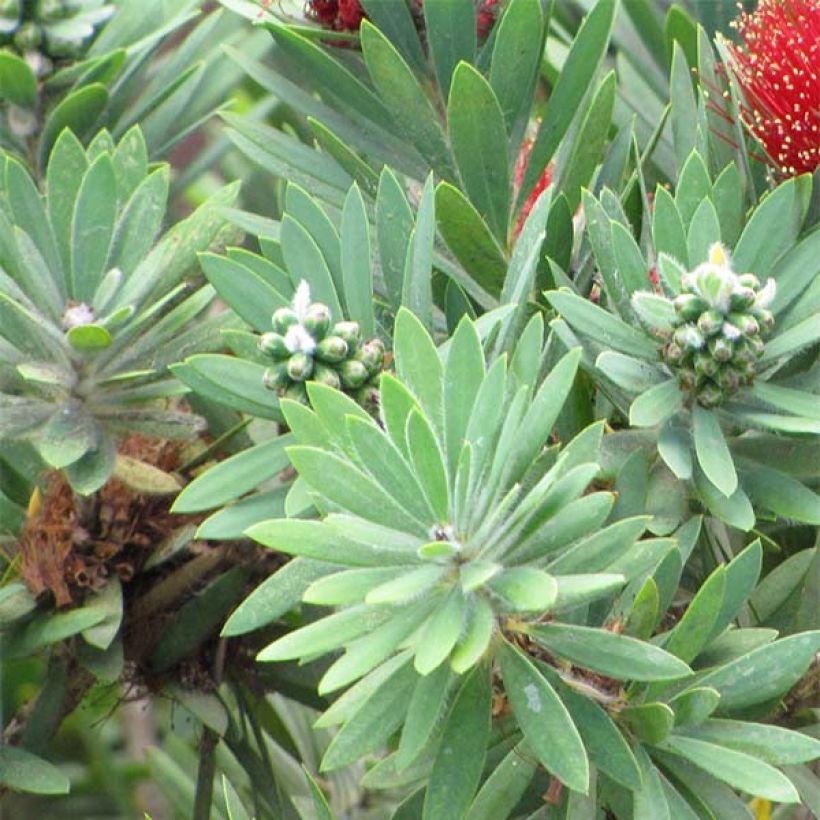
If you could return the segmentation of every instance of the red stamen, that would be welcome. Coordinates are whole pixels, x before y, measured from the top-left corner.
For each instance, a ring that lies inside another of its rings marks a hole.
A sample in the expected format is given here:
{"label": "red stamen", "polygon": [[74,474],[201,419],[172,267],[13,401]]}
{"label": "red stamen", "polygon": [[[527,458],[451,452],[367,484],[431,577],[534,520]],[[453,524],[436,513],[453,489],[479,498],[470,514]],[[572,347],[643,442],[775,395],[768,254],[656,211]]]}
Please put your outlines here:
{"label": "red stamen", "polygon": [[765,148],[771,161],[783,176],[792,176],[813,171],[820,166],[820,3],[816,0],[761,0],[754,14],[744,13],[734,22],[744,47],[730,46],[733,68],[746,98],[741,114],[747,126]]}

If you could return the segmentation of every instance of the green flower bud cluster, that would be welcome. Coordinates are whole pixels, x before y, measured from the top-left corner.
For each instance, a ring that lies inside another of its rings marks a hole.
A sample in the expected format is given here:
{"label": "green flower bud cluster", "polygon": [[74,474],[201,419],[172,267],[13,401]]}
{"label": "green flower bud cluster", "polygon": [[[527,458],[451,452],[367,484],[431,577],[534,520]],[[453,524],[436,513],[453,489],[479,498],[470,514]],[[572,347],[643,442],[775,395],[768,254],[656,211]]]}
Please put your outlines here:
{"label": "green flower bud cluster", "polygon": [[378,405],[378,381],[384,364],[385,354],[384,344],[378,338],[362,341],[359,323],[351,321],[333,322],[329,308],[324,304],[310,301],[309,290],[303,281],[298,289],[292,306],[277,309],[272,316],[272,331],[262,334],[259,340],[259,349],[274,360],[274,364],[267,368],[263,377],[265,386],[290,399],[307,402],[306,382],[315,381],[346,392],[368,410],[375,410]]}
{"label": "green flower bud cluster", "polygon": [[22,55],[29,57],[33,55],[41,57],[42,65],[33,66],[38,74],[46,73],[49,64],[52,60],[81,57],[84,47],[93,35],[96,29],[115,12],[114,4],[105,4],[103,0],[0,0],[0,45],[10,46]]}
{"label": "green flower bud cluster", "polygon": [[762,335],[773,327],[774,317],[767,307],[775,295],[775,282],[771,279],[764,285],[751,273],[737,274],[731,269],[728,257],[722,246],[716,244],[711,247],[709,261],[681,277],[681,292],[673,301],[677,320],[662,353],[665,362],[675,375],[681,389],[691,394],[700,405],[707,408],[716,407],[742,387],[753,384],[756,362],[765,350]]}

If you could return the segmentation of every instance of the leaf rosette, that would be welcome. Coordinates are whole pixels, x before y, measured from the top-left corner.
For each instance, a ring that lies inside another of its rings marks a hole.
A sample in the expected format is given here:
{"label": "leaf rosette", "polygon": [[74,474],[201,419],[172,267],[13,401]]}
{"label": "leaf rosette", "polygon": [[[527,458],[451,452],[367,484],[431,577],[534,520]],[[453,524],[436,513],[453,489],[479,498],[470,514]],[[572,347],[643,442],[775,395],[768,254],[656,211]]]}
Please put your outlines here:
{"label": "leaf rosette", "polygon": [[[661,777],[693,763],[699,773],[721,748],[720,722],[708,720],[725,697],[724,716],[781,691],[802,674],[817,642],[817,633],[762,646],[746,663],[757,669],[772,652],[790,658],[761,691],[736,682],[731,645],[746,643],[745,631],[730,626],[758,577],[762,552],[758,541],[710,577],[679,623],[650,641],[669,602],[660,590],[671,559],[679,568],[698,537],[698,519],[681,529],[678,538],[642,538],[649,516],[610,520],[615,495],[595,486],[603,425],[589,426],[563,447],[547,442],[577,373],[581,350],[568,351],[541,380],[543,325],[540,315],[529,321],[509,362],[504,355],[487,363],[475,324],[465,317],[448,343],[439,349],[412,313],[400,310],[395,328],[396,375],[383,375],[381,417],[376,421],[345,395],[322,384],[307,384],[311,407],[284,398],[280,405],[298,445],[286,448],[322,519],[277,519],[255,524],[247,533],[263,545],[295,556],[233,613],[224,633],[238,634],[243,620],[259,621],[260,609],[281,612],[299,600],[335,610],[282,636],[258,653],[261,661],[315,660],[333,654],[318,687],[323,696],[348,686],[317,723],[340,727],[321,764],[325,771],[345,766],[382,746],[400,729],[398,747],[365,776],[364,784],[386,788],[405,779],[426,778],[426,789],[415,794],[418,816],[441,818],[497,807],[499,785],[490,777],[478,788],[493,724],[511,739],[511,758],[523,765],[519,782],[505,797],[513,808],[541,765],[573,793],[587,794],[599,772],[607,775],[607,794],[646,799]],[[758,749],[742,757],[761,776],[758,784],[723,765],[715,777],[752,792],[794,802],[797,791],[780,771],[757,759]],[[754,724],[736,724],[739,735],[755,735]],[[716,635],[726,643],[722,654],[709,644]]]}
{"label": "leaf rosette", "polygon": [[235,197],[235,186],[224,189],[160,239],[168,192],[168,167],[150,168],[142,133],[135,127],[117,144],[103,131],[86,150],[69,130],[58,139],[48,166],[45,196],[17,159],[3,156],[3,189],[0,198],[0,228],[4,237],[0,257],[0,343],[3,353],[0,369],[1,439],[30,441],[46,466],[64,470],[75,489],[88,494],[102,485],[114,469],[117,437],[128,431],[169,438],[190,436],[200,430],[200,419],[176,408],[176,398],[186,390],[165,368],[182,352],[218,343],[217,327],[225,321],[222,317],[202,318],[215,293],[184,278],[196,265],[196,254],[221,238],[225,223],[216,211]]}
{"label": "leaf rosette", "polygon": [[[657,281],[654,293],[645,290],[652,267],[633,238],[625,219],[613,209],[608,191],[599,200],[586,195],[584,205],[591,224],[590,239],[600,270],[604,301],[599,307],[566,287],[545,295],[560,316],[553,325],[566,344],[583,344],[585,365],[600,381],[600,388],[634,428],[644,428],[648,442],[677,480],[693,482],[696,495],[713,515],[745,531],[754,525],[755,511],[812,524],[820,523],[820,498],[812,488],[816,473],[782,452],[789,437],[815,453],[820,431],[816,354],[820,319],[814,295],[820,275],[816,259],[818,231],[799,237],[812,184],[807,176],[792,179],[768,195],[750,215],[730,255],[719,241],[731,231],[730,224],[742,196],[737,172],[730,165],[711,187],[703,162],[694,152],[686,165],[675,200],[660,186],[656,194],[653,226]],[[708,185],[708,194],[696,204],[689,202]],[[689,218],[689,245],[681,242]]]}

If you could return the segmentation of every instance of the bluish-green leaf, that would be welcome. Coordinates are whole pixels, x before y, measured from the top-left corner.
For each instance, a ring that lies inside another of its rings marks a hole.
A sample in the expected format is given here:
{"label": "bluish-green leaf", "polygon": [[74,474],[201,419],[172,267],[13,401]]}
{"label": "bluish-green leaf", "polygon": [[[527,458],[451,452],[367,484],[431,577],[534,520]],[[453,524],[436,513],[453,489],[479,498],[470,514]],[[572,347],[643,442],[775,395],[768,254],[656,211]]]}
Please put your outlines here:
{"label": "bluish-green leaf", "polygon": [[534,664],[513,645],[505,642],[500,648],[498,657],[506,694],[512,705],[515,716],[533,753],[549,772],[559,778],[571,789],[586,794],[589,788],[589,764],[583,742],[569,713],[553,689]]}
{"label": "bluish-green leaf", "polygon": [[500,105],[491,87],[479,72],[467,63],[460,63],[455,71],[448,103],[448,128],[454,154],[465,189],[472,203],[500,242],[505,243],[507,230],[510,194],[510,183],[507,161],[507,137]]}

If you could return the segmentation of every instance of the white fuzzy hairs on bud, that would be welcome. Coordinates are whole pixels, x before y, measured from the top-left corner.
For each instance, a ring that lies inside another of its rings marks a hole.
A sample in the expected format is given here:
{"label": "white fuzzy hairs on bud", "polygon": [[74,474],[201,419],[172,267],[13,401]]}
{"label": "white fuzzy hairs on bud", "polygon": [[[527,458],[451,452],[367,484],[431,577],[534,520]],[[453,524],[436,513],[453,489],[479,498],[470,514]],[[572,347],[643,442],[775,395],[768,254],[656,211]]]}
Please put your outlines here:
{"label": "white fuzzy hairs on bud", "polygon": [[292,308],[301,322],[304,318],[311,303],[311,297],[309,283],[305,280],[301,280],[295,292],[292,302]]}

